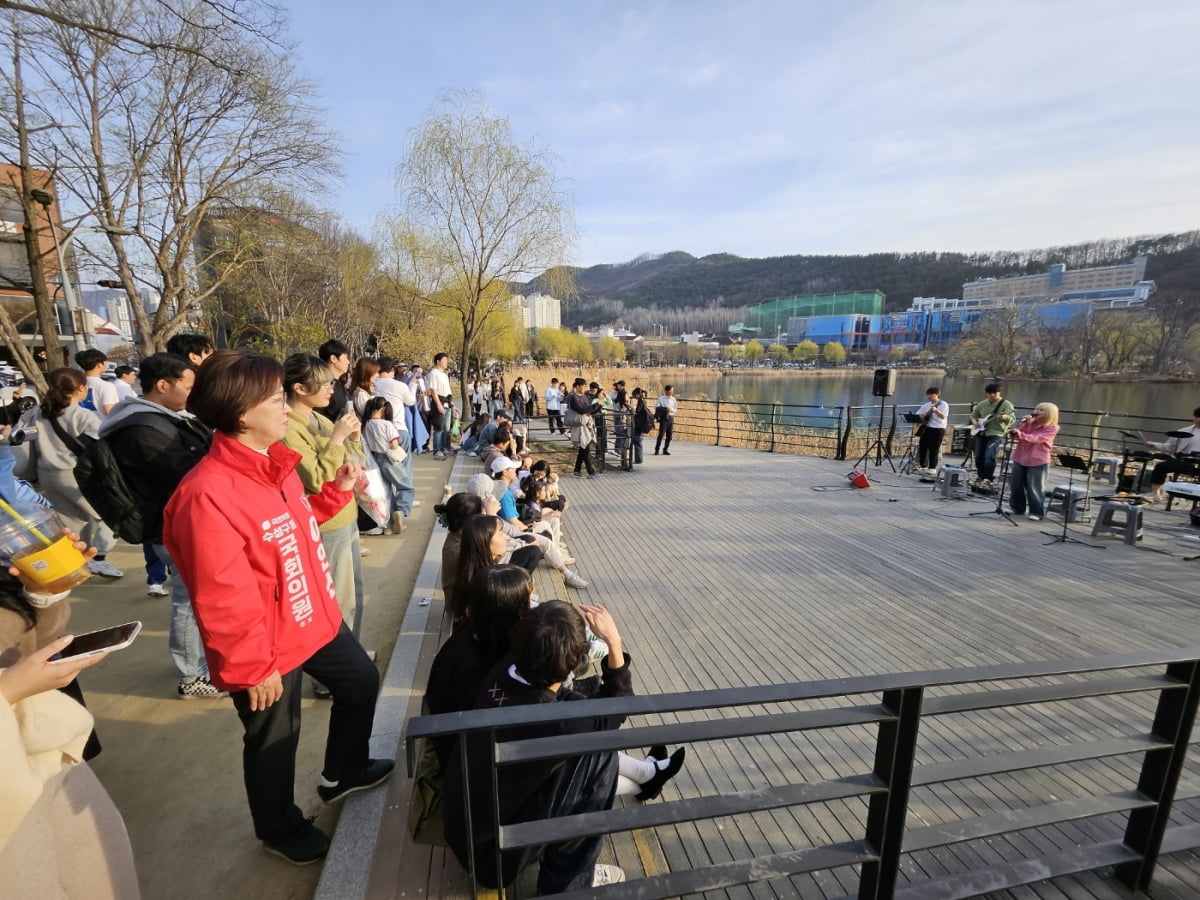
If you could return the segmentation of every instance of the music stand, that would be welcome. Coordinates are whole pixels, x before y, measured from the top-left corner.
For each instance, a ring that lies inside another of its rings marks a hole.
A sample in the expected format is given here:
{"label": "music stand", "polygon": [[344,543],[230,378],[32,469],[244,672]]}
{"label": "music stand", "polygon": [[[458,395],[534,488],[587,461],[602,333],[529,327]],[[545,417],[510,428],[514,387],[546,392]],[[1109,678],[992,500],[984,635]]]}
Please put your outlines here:
{"label": "music stand", "polygon": [[1013,439],[1006,433],[1000,449],[1004,449],[1004,458],[1001,464],[1000,488],[997,498],[996,507],[992,510],[967,514],[973,516],[996,514],[1000,515],[1015,527],[1019,527],[1018,523],[1014,520],[1010,514],[1003,509],[1003,501],[1009,475],[1011,458],[1010,450]]}
{"label": "music stand", "polygon": [[[915,426],[910,437],[910,441],[899,468],[900,473],[910,475],[916,473],[918,467],[915,449],[917,437]],[[901,414],[904,422],[914,426],[923,422],[923,418],[915,413],[906,412]]]}
{"label": "music stand", "polygon": [[[1107,549],[1104,545],[1091,544],[1068,536],[1068,526],[1072,512],[1075,507],[1075,501],[1073,495],[1073,475],[1076,470],[1086,473],[1088,477],[1087,485],[1090,485],[1090,474],[1092,463],[1075,454],[1064,452],[1058,455],[1059,464],[1069,470],[1068,491],[1064,507],[1063,526],[1061,535],[1043,531],[1042,534],[1053,538],[1043,545],[1049,545],[1061,543],[1071,543],[1098,549]],[[1088,489],[1085,485],[1084,503],[1086,502]]]}

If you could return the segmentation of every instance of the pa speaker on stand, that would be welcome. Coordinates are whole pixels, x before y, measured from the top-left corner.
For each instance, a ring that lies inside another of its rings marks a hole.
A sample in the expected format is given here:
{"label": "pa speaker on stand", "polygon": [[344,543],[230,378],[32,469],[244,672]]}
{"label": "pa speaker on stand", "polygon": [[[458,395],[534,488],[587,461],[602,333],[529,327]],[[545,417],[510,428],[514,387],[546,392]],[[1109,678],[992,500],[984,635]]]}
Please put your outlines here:
{"label": "pa speaker on stand", "polygon": [[874,371],[872,390],[873,397],[889,397],[895,394],[897,385],[896,370],[889,368],[881,368]]}

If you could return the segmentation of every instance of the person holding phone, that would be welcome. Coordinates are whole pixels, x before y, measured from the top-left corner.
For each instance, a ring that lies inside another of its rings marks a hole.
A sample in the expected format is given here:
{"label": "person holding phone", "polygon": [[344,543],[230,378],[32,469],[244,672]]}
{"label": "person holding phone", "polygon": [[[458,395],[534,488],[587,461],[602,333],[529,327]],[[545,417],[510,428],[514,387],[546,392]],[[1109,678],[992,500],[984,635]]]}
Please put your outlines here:
{"label": "person holding phone", "polygon": [[[101,661],[104,655],[57,657],[69,650],[75,638],[61,633],[69,617],[68,592],[46,595],[15,568],[0,573],[0,897],[137,898],[138,886],[130,844],[120,814],[86,762],[93,739],[93,718],[69,689],[76,688],[79,672]],[[76,547],[88,558],[96,552],[73,535]]]}
{"label": "person holding phone", "polygon": [[[332,423],[317,412],[329,403],[335,380],[335,371],[315,357],[302,353],[290,356],[284,362],[285,389],[291,410],[283,444],[301,455],[296,470],[308,494],[318,494],[339,468],[351,458],[362,459],[364,455],[360,445],[361,421],[353,410],[348,408]],[[360,637],[364,600],[360,542],[357,521],[357,506],[352,495],[346,505],[320,527],[322,539],[332,572],[335,592],[348,625],[355,637]],[[318,695],[329,696],[317,685]]]}
{"label": "person holding phone", "polygon": [[283,386],[285,369],[272,357],[243,350],[218,350],[198,373],[188,404],[190,411],[216,431],[210,453],[181,481],[164,513],[164,540],[190,592],[214,684],[228,691],[244,727],[243,756],[244,780],[255,833],[266,850],[300,866],[323,858],[330,842],[295,803],[295,758],[301,720],[301,679],[305,672],[329,689],[333,700],[318,796],[327,804],[386,780],[395,761],[369,758],[369,743],[379,685],[377,669],[343,620],[319,526],[349,505],[361,468],[342,462],[315,494],[307,491],[298,473],[302,455],[281,442],[293,423]]}

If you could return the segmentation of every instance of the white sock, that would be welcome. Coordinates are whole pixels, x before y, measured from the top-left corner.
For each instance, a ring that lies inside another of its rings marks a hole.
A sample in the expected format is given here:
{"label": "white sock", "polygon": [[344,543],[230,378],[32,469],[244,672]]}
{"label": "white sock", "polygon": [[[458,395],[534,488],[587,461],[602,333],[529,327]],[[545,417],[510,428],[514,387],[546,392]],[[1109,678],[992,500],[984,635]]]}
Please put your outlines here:
{"label": "white sock", "polygon": [[650,780],[656,772],[653,759],[638,760],[623,753],[619,753],[618,758],[620,776],[631,780],[640,785]]}
{"label": "white sock", "polygon": [[616,794],[619,796],[633,795],[641,792],[641,784],[630,779],[623,775],[618,775]]}

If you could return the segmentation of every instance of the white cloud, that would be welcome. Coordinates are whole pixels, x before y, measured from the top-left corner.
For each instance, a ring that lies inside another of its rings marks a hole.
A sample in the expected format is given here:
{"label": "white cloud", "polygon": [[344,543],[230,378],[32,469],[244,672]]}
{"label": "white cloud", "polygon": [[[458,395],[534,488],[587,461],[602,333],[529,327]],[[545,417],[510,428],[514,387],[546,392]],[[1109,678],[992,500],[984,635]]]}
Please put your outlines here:
{"label": "white cloud", "polygon": [[521,138],[539,137],[555,151],[575,189],[581,238],[577,261],[590,264],[675,249],[760,255],[794,252],[1027,247],[1092,237],[1200,227],[1195,85],[1200,83],[1200,59],[1192,49],[1200,29],[1200,6],[1145,0],[1134,8],[1116,0],[1017,0],[1000,4],[915,0],[832,5],[818,2],[534,2],[501,8],[454,4],[390,11],[302,2],[293,9],[305,64],[323,82],[333,120],[352,150],[341,202],[352,222],[368,229],[372,212],[392,200],[390,185],[406,137],[444,87],[479,87]]}

